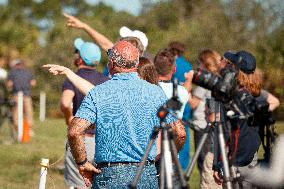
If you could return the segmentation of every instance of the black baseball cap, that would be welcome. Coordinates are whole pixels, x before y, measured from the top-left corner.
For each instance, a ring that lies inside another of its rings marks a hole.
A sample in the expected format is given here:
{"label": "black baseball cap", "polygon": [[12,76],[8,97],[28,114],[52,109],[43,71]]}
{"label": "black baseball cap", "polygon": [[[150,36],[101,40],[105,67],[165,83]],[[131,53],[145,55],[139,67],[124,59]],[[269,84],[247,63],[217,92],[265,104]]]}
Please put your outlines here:
{"label": "black baseball cap", "polygon": [[242,71],[247,74],[249,74],[254,73],[254,72],[256,68],[256,60],[254,56],[250,53],[246,51],[239,51],[235,53],[230,51],[224,53],[224,57],[234,64]]}

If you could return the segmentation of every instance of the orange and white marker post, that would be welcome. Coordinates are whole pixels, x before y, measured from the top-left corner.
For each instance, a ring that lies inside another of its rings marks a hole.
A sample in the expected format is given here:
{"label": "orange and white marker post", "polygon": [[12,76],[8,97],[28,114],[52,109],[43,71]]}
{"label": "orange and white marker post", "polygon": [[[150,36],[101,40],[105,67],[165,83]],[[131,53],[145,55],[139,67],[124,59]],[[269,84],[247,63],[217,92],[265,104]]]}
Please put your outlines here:
{"label": "orange and white marker post", "polygon": [[30,129],[28,121],[25,119],[24,118],[23,111],[24,113],[24,98],[23,93],[24,92],[20,91],[18,93],[18,137],[18,142],[24,143],[28,143],[30,140]]}

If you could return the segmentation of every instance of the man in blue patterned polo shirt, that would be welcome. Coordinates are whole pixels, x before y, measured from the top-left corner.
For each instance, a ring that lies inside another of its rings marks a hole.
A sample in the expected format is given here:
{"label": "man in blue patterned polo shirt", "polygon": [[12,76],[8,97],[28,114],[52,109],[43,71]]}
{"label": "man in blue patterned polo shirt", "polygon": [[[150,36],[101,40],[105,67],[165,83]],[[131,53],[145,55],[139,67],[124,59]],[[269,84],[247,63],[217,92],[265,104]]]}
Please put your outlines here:
{"label": "man in blue patterned polo shirt", "polygon": [[[139,78],[136,70],[139,58],[139,51],[132,45],[125,41],[119,41],[108,51],[109,61],[109,69],[112,79],[92,89],[85,98],[71,123],[68,132],[68,138],[73,156],[85,181],[86,185],[90,185],[94,172],[93,188],[128,188],[128,184],[132,181],[139,164],[141,161],[151,134],[155,126],[159,125],[159,119],[156,114],[159,108],[167,101],[167,97],[159,86],[151,84]],[[158,184],[155,167],[153,163],[156,155],[156,145],[154,145],[149,154],[147,163],[144,168],[142,176],[138,184],[138,188],[158,188]],[[96,167],[87,161],[83,137],[84,130],[93,126],[95,124],[96,142],[95,157]],[[166,120],[174,128],[183,127],[182,123],[169,115]]]}

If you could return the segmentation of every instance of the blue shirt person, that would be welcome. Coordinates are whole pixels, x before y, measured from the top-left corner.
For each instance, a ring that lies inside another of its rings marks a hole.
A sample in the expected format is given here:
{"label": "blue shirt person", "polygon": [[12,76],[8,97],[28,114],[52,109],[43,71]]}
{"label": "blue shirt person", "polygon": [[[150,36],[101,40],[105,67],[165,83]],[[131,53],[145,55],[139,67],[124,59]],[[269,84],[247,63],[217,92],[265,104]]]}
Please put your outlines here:
{"label": "blue shirt person", "polygon": [[[139,58],[139,52],[134,46],[125,41],[119,41],[108,51],[109,61],[109,69],[112,79],[96,87],[90,91],[84,99],[71,124],[68,131],[68,137],[70,145],[74,158],[78,165],[79,170],[88,186],[91,182],[93,173],[101,173],[94,175],[93,188],[128,188],[128,184],[132,181],[137,169],[137,162],[141,161],[151,134],[155,126],[159,125],[159,120],[156,115],[159,108],[166,102],[167,98],[160,87],[149,83],[139,78],[136,72]],[[156,170],[153,161],[156,156],[156,145],[154,145],[148,157],[148,162],[144,168],[141,179],[138,184],[137,188],[158,188],[158,184],[156,174]],[[92,127],[95,123],[96,143],[96,152],[95,157],[96,167],[86,160],[86,156],[82,138],[82,133],[88,128]],[[182,124],[169,115],[165,122],[171,123],[175,126]]]}
{"label": "blue shirt person", "polygon": [[[109,78],[98,72],[96,68],[100,61],[101,57],[101,50],[95,43],[83,41],[80,37],[74,40],[75,53],[74,51],[74,59],[73,63],[78,69],[76,74],[96,86],[110,79]],[[60,103],[61,111],[63,112],[67,125],[70,125],[70,122],[77,111],[79,107],[85,96],[69,79],[66,79],[63,84],[62,89],[62,93]],[[71,153],[70,148],[67,141],[65,149],[64,170],[64,181],[68,187],[81,188],[85,188],[85,183],[77,168],[77,166]],[[94,161],[95,145],[94,134],[94,130],[92,129],[85,132],[85,145],[88,161]]]}
{"label": "blue shirt person", "polygon": [[[174,41],[169,44],[169,46],[170,50],[175,54],[176,58],[176,71],[174,75],[173,76],[172,80],[177,79],[180,85],[182,85],[185,81],[185,79],[184,74],[192,70],[192,66],[191,63],[186,60],[183,55],[186,49],[185,50],[185,46],[182,42]],[[190,131],[188,127],[185,127],[186,131],[186,141],[183,147],[179,153],[179,158],[182,168],[185,170],[188,165],[190,161]],[[187,103],[184,110],[183,116],[183,120],[188,121],[190,120],[191,114],[191,110],[189,104]]]}

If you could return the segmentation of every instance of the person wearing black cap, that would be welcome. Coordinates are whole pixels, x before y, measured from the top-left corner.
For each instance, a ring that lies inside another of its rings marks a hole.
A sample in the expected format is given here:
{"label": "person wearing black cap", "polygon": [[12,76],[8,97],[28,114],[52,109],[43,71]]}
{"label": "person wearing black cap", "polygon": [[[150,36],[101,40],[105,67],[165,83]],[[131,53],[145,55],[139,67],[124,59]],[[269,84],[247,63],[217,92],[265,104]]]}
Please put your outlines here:
{"label": "person wearing black cap", "polygon": [[[230,120],[231,127],[232,129],[230,135],[230,140],[229,144],[231,153],[229,153],[229,160],[231,163],[233,169],[238,172],[248,169],[256,165],[257,161],[257,152],[260,145],[260,139],[258,133],[256,129],[248,126],[246,119],[235,118]],[[261,87],[262,85],[261,80],[257,79],[257,74],[255,73],[256,67],[256,62],[255,58],[251,53],[244,51],[240,51],[235,53],[231,52],[226,52],[223,57],[221,61],[223,65],[229,64],[233,64],[238,71],[238,75],[237,77],[239,86],[241,90],[245,90],[252,94],[252,96],[257,97],[260,95]],[[244,178],[240,177],[235,184],[235,187],[240,188],[255,188],[251,183],[247,182]],[[213,167],[215,181],[220,184],[223,182],[219,175],[217,169],[219,168],[215,163]]]}
{"label": "person wearing black cap", "polygon": [[[234,118],[230,120],[231,126],[237,129],[230,133],[235,142],[229,144],[233,148],[229,154],[229,158],[232,168],[242,173],[254,166],[257,162],[257,152],[260,145],[260,139],[257,130],[252,127],[248,127],[247,119]],[[256,61],[254,56],[250,53],[246,51],[240,51],[235,53],[231,52],[226,52],[222,58],[221,57],[220,66],[221,68],[225,68],[228,64],[232,64],[236,69],[238,73],[237,77],[238,83],[240,90],[244,90],[250,93],[253,97],[257,98],[261,96],[262,79],[260,79],[258,71],[256,68]],[[241,176],[235,184],[235,188],[255,188],[251,183],[247,182],[245,178]],[[218,160],[214,161],[213,170],[215,171],[214,176],[216,183],[221,184],[224,182],[218,173],[219,166],[217,164]],[[189,89],[191,86],[193,75],[192,71],[185,74],[186,80],[185,84]],[[280,103],[275,102],[275,100],[270,101],[267,97],[267,101],[270,105],[269,109],[272,110]],[[208,117],[209,121],[215,121],[215,115],[211,115]],[[213,106],[208,108],[214,109],[214,102],[208,104],[213,104]],[[215,159],[218,159],[218,156],[214,156]]]}

